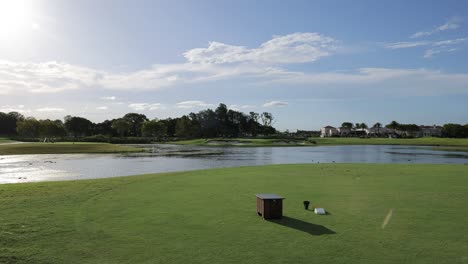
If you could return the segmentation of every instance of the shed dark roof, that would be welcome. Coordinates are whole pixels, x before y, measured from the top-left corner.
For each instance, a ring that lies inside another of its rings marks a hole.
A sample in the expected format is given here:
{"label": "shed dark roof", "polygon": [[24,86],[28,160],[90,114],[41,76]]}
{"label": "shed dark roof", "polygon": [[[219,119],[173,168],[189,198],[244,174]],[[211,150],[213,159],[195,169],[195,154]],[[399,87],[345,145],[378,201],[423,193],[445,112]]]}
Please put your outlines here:
{"label": "shed dark roof", "polygon": [[274,194],[256,194],[256,198],[257,197],[261,199],[286,199],[278,195]]}

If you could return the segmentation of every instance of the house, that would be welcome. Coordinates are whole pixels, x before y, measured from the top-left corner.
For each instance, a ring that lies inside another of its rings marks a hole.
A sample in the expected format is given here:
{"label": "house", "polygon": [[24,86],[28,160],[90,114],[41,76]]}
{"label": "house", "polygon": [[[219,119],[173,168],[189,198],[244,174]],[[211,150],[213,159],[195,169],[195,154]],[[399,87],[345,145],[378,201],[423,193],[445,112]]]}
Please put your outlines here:
{"label": "house", "polygon": [[340,136],[349,136],[351,133],[351,129],[346,127],[341,127],[337,129],[338,132]]}
{"label": "house", "polygon": [[320,137],[327,137],[338,136],[340,135],[338,130],[334,127],[330,126],[326,126],[321,128],[321,132]]}
{"label": "house", "polygon": [[373,127],[365,129],[367,136],[373,137],[384,136],[388,136],[395,133],[395,131],[396,130],[383,127]]}
{"label": "house", "polygon": [[419,126],[420,129],[418,135],[420,137],[441,137],[442,135],[442,129],[444,129],[440,126],[435,125],[431,126]]}
{"label": "house", "polygon": [[412,124],[407,125],[401,125],[399,128],[395,129],[384,127],[358,128],[351,128],[342,127],[336,128],[332,126],[326,126],[321,129],[320,133],[320,137],[388,137],[392,138],[409,137],[441,137],[442,135],[443,127],[435,125],[431,126],[419,126]]}

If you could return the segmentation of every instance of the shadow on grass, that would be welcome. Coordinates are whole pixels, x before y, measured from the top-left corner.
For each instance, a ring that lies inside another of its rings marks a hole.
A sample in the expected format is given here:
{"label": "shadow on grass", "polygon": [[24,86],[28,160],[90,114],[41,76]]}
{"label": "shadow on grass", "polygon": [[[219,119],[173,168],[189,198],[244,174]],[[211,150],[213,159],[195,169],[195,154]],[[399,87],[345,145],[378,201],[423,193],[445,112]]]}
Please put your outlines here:
{"label": "shadow on grass", "polygon": [[286,216],[283,216],[282,219],[270,220],[266,220],[268,221],[277,224],[285,226],[291,228],[314,235],[318,236],[323,235],[328,235],[335,234],[337,233],[321,225],[314,224],[297,219]]}

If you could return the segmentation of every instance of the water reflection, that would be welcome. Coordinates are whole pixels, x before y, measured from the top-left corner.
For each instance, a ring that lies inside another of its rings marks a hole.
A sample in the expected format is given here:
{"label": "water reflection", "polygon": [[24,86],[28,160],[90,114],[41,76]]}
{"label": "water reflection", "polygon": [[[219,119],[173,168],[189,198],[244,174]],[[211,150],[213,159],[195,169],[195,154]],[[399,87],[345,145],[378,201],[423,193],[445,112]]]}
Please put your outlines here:
{"label": "water reflection", "polygon": [[202,147],[163,145],[145,145],[149,152],[141,154],[113,155],[40,155],[0,156],[0,183],[7,183],[58,180],[69,180],[93,178],[101,178],[140,174],[226,167],[274,164],[309,163],[423,163],[448,164],[461,164],[468,163],[468,153],[460,152],[436,150],[424,147],[402,146],[337,146],[315,147],[266,147],[254,148],[232,147]]}

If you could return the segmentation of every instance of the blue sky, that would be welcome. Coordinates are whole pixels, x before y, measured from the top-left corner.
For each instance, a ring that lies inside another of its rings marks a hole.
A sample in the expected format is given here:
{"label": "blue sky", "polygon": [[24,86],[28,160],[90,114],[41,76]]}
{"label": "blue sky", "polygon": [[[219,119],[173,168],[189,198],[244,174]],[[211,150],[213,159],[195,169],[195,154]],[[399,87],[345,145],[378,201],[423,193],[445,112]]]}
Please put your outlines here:
{"label": "blue sky", "polygon": [[468,123],[468,2],[464,1],[105,1],[41,1],[1,0],[0,5],[0,111],[20,111],[25,115],[40,118],[61,118],[68,114],[83,116],[95,121],[119,117],[129,112],[141,112],[152,118],[174,117],[214,106],[221,102],[241,111],[272,112],[280,129],[317,129],[325,125],[338,125],[345,121],[387,124],[392,120],[421,124]]}

